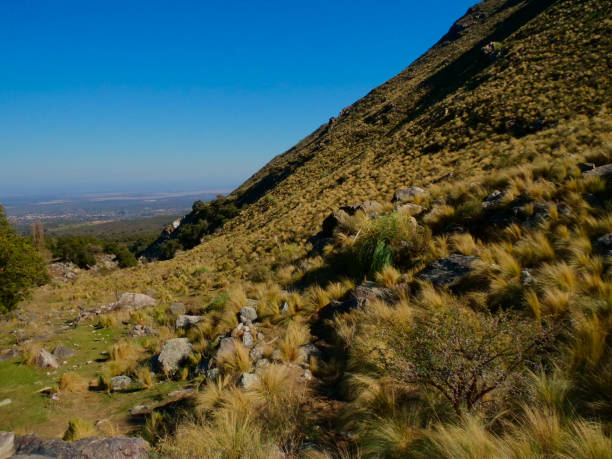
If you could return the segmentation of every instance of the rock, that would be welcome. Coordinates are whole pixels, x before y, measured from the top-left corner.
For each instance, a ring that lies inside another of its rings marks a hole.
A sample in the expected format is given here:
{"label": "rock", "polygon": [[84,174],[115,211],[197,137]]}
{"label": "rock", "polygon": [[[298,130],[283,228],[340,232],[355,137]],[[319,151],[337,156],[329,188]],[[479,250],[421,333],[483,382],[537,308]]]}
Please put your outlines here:
{"label": "rock", "polygon": [[156,336],[157,335],[157,331],[149,326],[137,324],[133,328],[130,332],[130,335],[134,337],[152,336]]}
{"label": "rock", "polygon": [[258,360],[256,364],[255,363],[256,371],[259,370],[263,369],[269,366],[270,365],[270,361],[268,359],[264,358]]}
{"label": "rock", "polygon": [[281,349],[275,349],[270,356],[271,359],[278,362],[283,360],[283,356],[281,351],[279,350]]}
{"label": "rock", "polygon": [[110,380],[111,386],[111,391],[123,391],[129,389],[132,383],[132,379],[125,375],[113,376]]}
{"label": "rock", "polygon": [[226,337],[221,340],[217,354],[222,353],[230,353],[234,352],[236,345],[235,346],[235,341],[233,337]]}
{"label": "rock", "polygon": [[180,328],[189,327],[194,325],[202,321],[203,320],[203,316],[195,315],[179,315],[176,320],[176,329]]}
{"label": "rock", "polygon": [[298,362],[308,363],[311,356],[320,356],[321,352],[316,346],[311,343],[308,343],[303,345],[298,348]]}
{"label": "rock", "polygon": [[249,356],[252,361],[257,361],[263,358],[264,348],[263,344],[259,343],[249,351]]}
{"label": "rock", "polygon": [[186,313],[186,308],[184,304],[182,303],[172,303],[169,308],[171,313],[174,315],[182,315]]}
{"label": "rock", "polygon": [[76,351],[69,347],[65,346],[57,346],[53,351],[53,355],[57,358],[63,359],[71,357],[75,355]]}
{"label": "rock", "polygon": [[287,314],[290,313],[290,309],[288,304],[285,300],[282,305],[280,309],[280,310],[283,314]]}
{"label": "rock", "polygon": [[52,354],[45,350],[41,349],[38,354],[37,359],[37,363],[40,368],[48,368],[55,369],[59,367],[59,365],[56,359]]}
{"label": "rock", "polygon": [[10,348],[0,351],[0,363],[6,361],[12,360],[16,358],[20,357],[24,354],[21,350],[14,348]]}
{"label": "rock", "polygon": [[352,297],[355,298],[360,306],[363,306],[369,301],[377,299],[381,300],[386,301],[392,298],[393,294],[391,290],[387,288],[380,286],[373,282],[369,281],[365,281],[356,287],[352,293]]}
{"label": "rock", "polygon": [[500,57],[502,54],[503,47],[501,43],[492,41],[487,44],[480,49],[486,59],[490,61],[493,61]]}
{"label": "rock", "polygon": [[157,358],[160,367],[165,374],[172,374],[177,371],[181,362],[191,354],[193,349],[187,338],[177,338],[168,340],[164,343],[161,351]]}
{"label": "rock", "polygon": [[148,405],[137,405],[132,408],[129,410],[130,415],[135,416],[149,415],[152,411],[152,407]]}
{"label": "rock", "polygon": [[597,245],[601,250],[604,253],[609,256],[611,256],[612,254],[612,233],[607,233],[597,239]]}
{"label": "rock", "polygon": [[499,190],[495,190],[487,196],[483,201],[481,205],[483,209],[489,209],[498,206],[501,200],[505,196],[505,192]]}
{"label": "rock", "polygon": [[257,313],[254,307],[246,306],[240,309],[240,322],[244,324],[247,324],[256,320],[257,318]]}
{"label": "rock", "polygon": [[238,386],[248,390],[252,388],[257,384],[259,380],[259,376],[257,374],[253,373],[242,373],[242,374],[238,381]]}
{"label": "rock", "polygon": [[12,402],[13,401],[9,398],[7,398],[0,401],[0,407],[6,406],[11,404]]}
{"label": "rock", "polygon": [[421,271],[417,277],[422,280],[431,282],[437,286],[451,286],[467,276],[472,270],[472,265],[478,258],[473,256],[469,256],[458,254],[453,254],[448,257],[439,259],[428,265],[425,269]]}
{"label": "rock", "polygon": [[302,375],[301,378],[305,381],[311,381],[313,378],[311,371],[308,369],[306,369]]}
{"label": "rock", "polygon": [[148,306],[153,306],[157,303],[155,299],[150,296],[144,294],[136,293],[123,293],[119,298],[119,299],[114,305],[115,308],[125,310],[133,310]]}
{"label": "rock", "polygon": [[365,201],[354,205],[344,206],[333,212],[329,216],[325,218],[322,224],[322,231],[319,237],[323,239],[332,237],[336,228],[343,225],[349,217],[354,215],[359,211],[364,212],[369,218],[373,218],[380,214],[383,210],[383,206],[379,203],[375,201]]}
{"label": "rock", "polygon": [[591,171],[596,168],[596,165],[593,163],[588,162],[584,162],[579,164],[578,165],[579,170],[584,173],[585,172]]}
{"label": "rock", "polygon": [[394,195],[391,202],[399,203],[411,200],[418,196],[422,196],[426,194],[425,190],[419,187],[415,186],[411,186],[406,188],[401,188],[395,191]]}
{"label": "rock", "polygon": [[520,276],[520,281],[522,286],[527,287],[532,287],[536,285],[536,281],[535,279],[528,270],[522,270]]}
{"label": "rock", "polygon": [[242,335],[242,342],[245,347],[249,347],[253,346],[254,342],[254,339],[251,333],[247,331]]}
{"label": "rock", "polygon": [[4,459],[8,458],[13,455],[15,451],[15,447],[14,443],[15,439],[15,435],[10,432],[0,432],[0,459]]}
{"label": "rock", "polygon": [[604,165],[587,171],[582,174],[585,177],[600,177],[608,179],[612,176],[612,163]]}
{"label": "rock", "polygon": [[220,373],[219,368],[211,368],[213,369],[209,369],[206,373],[206,379],[210,381],[214,381],[215,380],[219,377]]}
{"label": "rock", "polygon": [[15,449],[17,455],[38,455],[49,457],[68,459],[86,458],[91,459],[145,459],[149,457],[150,449],[149,444],[141,438],[133,437],[111,437],[105,438],[91,437],[72,442],[56,439],[44,440],[32,435],[15,438]]}

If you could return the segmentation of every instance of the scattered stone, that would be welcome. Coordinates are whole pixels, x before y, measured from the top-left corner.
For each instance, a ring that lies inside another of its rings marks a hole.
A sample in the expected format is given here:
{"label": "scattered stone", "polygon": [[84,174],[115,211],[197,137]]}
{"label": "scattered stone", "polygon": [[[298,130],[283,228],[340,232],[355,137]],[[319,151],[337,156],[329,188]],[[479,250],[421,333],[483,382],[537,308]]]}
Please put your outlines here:
{"label": "scattered stone", "polygon": [[278,362],[283,360],[283,356],[281,350],[279,349],[275,349],[270,356],[270,358],[274,361]]}
{"label": "scattered stone", "polygon": [[268,359],[264,358],[261,358],[263,359],[258,360],[256,364],[255,363],[256,370],[260,370],[269,366],[270,365],[270,361]]}
{"label": "scattered stone", "polygon": [[472,256],[468,256],[460,254],[453,254],[448,257],[439,259],[430,264],[417,276],[419,279],[431,282],[437,286],[450,286],[454,285],[459,281],[467,276],[472,270],[472,264],[479,258]]}
{"label": "scattered stone", "polygon": [[235,348],[235,341],[233,337],[226,337],[221,340],[220,345],[218,350],[218,354],[221,353],[230,353],[234,352]]}
{"label": "scattered stone", "polygon": [[182,303],[172,303],[169,308],[171,313],[178,316],[179,315],[184,315],[186,312],[186,308],[184,304]]}
{"label": "scattered stone", "polygon": [[69,347],[65,346],[57,346],[53,351],[53,355],[57,358],[63,359],[71,357],[75,355],[76,351]]}
{"label": "scattered stone", "polygon": [[138,293],[123,293],[119,298],[117,302],[113,304],[114,308],[118,309],[127,310],[133,310],[148,306],[153,306],[157,303],[155,299],[150,296],[144,294]]}
{"label": "scattered stone", "polygon": [[[369,301],[378,299],[385,301],[390,300],[393,296],[392,290],[382,287],[371,281],[365,281],[355,288],[351,296],[357,301],[357,305],[362,307]],[[349,304],[346,305],[350,310],[353,305]]]}
{"label": "scattered stone", "polygon": [[52,354],[45,350],[41,349],[38,354],[37,359],[37,363],[40,368],[45,368],[58,369],[59,365],[56,359]]}
{"label": "scattered stone", "polygon": [[600,249],[608,256],[612,256],[612,233],[607,233],[597,239],[597,244]]}
{"label": "scattered stone", "polygon": [[401,188],[395,191],[392,201],[395,203],[408,201],[413,199],[418,196],[422,196],[426,194],[425,190],[419,187],[415,186],[411,186],[406,188]]}
{"label": "scattered stone", "polygon": [[132,408],[131,408],[129,412],[131,416],[139,416],[146,415],[150,414],[153,410],[151,406],[147,405],[137,405]]}
{"label": "scattered stone", "polygon": [[264,348],[263,344],[259,343],[249,351],[249,356],[252,361],[257,361],[263,358],[264,352]]}
{"label": "scattered stone", "polygon": [[183,328],[192,326],[202,321],[203,320],[203,316],[195,315],[181,315],[177,317],[176,322],[176,328]]}
{"label": "scattered stone", "polygon": [[249,347],[253,346],[254,342],[254,339],[251,333],[247,331],[242,335],[242,342],[245,347]]}
{"label": "scattered stone", "polygon": [[528,270],[522,270],[520,275],[520,279],[521,285],[528,288],[528,287],[532,287],[536,285],[536,281],[535,279]]}
{"label": "scattered stone", "polygon": [[132,379],[125,375],[113,376],[110,380],[111,386],[111,391],[123,391],[129,389],[132,383]]}
{"label": "scattered stone", "polygon": [[152,336],[156,336],[157,335],[157,331],[151,327],[144,325],[138,324],[133,327],[134,328],[130,331],[130,335],[134,337]]}
{"label": "scattered stone", "polygon": [[7,398],[1,401],[0,402],[0,407],[6,406],[11,404],[12,402],[13,401],[9,398]]}
{"label": "scattered stone", "polygon": [[505,195],[505,192],[499,190],[495,190],[487,196],[483,201],[481,205],[483,209],[488,209],[492,208],[497,207],[502,199]]}
{"label": "scattered stone", "polygon": [[194,397],[197,393],[196,389],[192,387],[188,387],[176,390],[169,393],[162,403],[164,405],[178,401]]}
{"label": "scattered stone", "polygon": [[206,379],[212,381],[216,380],[219,377],[220,373],[219,368],[215,368],[217,367],[210,369],[206,372]]}
{"label": "scattered stone", "polygon": [[148,443],[141,438],[133,437],[111,437],[105,438],[91,437],[72,442],[56,439],[44,440],[32,435],[15,438],[15,449],[17,455],[37,455],[58,458],[74,459],[78,458],[99,459],[144,459],[149,458],[150,448]]}
{"label": "scattered stone", "polygon": [[320,356],[321,352],[313,343],[308,343],[303,345],[298,348],[298,362],[309,362],[310,356]]}
{"label": "scattered stone", "polygon": [[166,374],[171,374],[177,371],[181,362],[190,355],[193,349],[187,338],[176,338],[168,340],[164,343],[161,351],[157,358],[157,360],[162,370]]}
{"label": "scattered stone", "polygon": [[242,374],[238,381],[238,386],[248,390],[252,388],[257,384],[259,380],[259,376],[257,374],[253,373],[242,373]]}
{"label": "scattered stone", "polygon": [[305,381],[311,381],[313,378],[311,371],[308,369],[306,369],[302,375],[301,378]]}
{"label": "scattered stone", "polygon": [[285,300],[282,305],[280,309],[280,310],[283,314],[287,314],[290,313],[290,309],[288,304]]}
{"label": "scattered stone", "polygon": [[0,432],[0,459],[3,459],[11,457],[15,451],[15,435],[11,432]]}
{"label": "scattered stone", "polygon": [[423,207],[417,204],[411,203],[407,203],[399,206],[397,209],[401,214],[412,216],[418,215],[424,211]]}
{"label": "scattered stone", "polygon": [[255,308],[247,306],[244,307],[240,309],[240,322],[244,324],[247,324],[256,320],[257,318],[257,313]]}

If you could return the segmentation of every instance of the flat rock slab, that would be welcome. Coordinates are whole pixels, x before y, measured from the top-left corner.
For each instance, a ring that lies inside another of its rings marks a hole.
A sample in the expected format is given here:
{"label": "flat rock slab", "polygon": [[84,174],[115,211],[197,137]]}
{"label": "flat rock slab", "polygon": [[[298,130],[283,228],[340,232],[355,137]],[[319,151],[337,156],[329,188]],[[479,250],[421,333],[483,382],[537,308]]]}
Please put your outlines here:
{"label": "flat rock slab", "polygon": [[472,265],[478,258],[473,256],[469,256],[458,254],[453,254],[448,257],[439,259],[431,263],[422,271],[417,276],[419,279],[431,282],[437,286],[452,286],[472,272]]}
{"label": "flat rock slab", "polygon": [[56,439],[44,440],[32,435],[15,438],[16,455],[39,455],[45,457],[68,459],[80,459],[84,458],[91,459],[144,459],[149,458],[150,447],[148,443],[140,438],[116,437],[102,438],[92,437],[72,442]]}

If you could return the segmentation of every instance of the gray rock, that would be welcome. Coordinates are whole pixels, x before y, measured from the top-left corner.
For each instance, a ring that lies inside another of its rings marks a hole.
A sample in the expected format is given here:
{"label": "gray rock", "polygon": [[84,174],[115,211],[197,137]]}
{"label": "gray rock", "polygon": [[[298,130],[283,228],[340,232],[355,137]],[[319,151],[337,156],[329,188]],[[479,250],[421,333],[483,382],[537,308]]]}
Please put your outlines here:
{"label": "gray rock", "polygon": [[129,389],[132,384],[132,379],[125,375],[113,376],[110,380],[111,386],[111,391],[123,391]]}
{"label": "gray rock", "polygon": [[397,210],[401,213],[407,215],[413,216],[418,215],[423,212],[423,207],[417,204],[411,203],[407,203],[399,206],[398,206]]}
{"label": "gray rock", "polygon": [[406,188],[401,188],[395,191],[392,201],[396,203],[399,202],[403,202],[411,200],[418,196],[422,196],[426,194],[425,190],[419,187],[415,186],[411,186]]}
{"label": "gray rock", "polygon": [[249,351],[249,356],[252,361],[257,361],[261,359],[262,359],[263,355],[264,348],[263,344],[259,343]]}
{"label": "gray rock", "polygon": [[483,201],[481,205],[482,205],[483,209],[489,209],[498,206],[501,200],[505,195],[506,194],[502,191],[498,190],[495,190],[487,196]]}
{"label": "gray rock", "polygon": [[177,315],[182,315],[186,313],[186,308],[184,304],[182,303],[172,303],[169,308],[172,314]]}
{"label": "gray rock", "polygon": [[458,254],[453,254],[448,257],[439,259],[430,264],[417,275],[419,279],[431,282],[437,286],[452,286],[472,272],[472,265],[478,258],[473,256],[469,256]]}
{"label": "gray rock", "polygon": [[150,296],[144,294],[138,293],[123,293],[118,300],[114,305],[115,308],[125,310],[133,310],[148,306],[153,306],[157,303],[155,299]]}
{"label": "gray rock", "polygon": [[248,390],[252,388],[257,384],[259,380],[259,376],[257,374],[253,373],[242,373],[242,374],[238,381],[238,386]]}
{"label": "gray rock", "polygon": [[588,162],[585,162],[578,164],[578,166],[581,172],[587,172],[592,170],[596,168],[596,166],[594,163]]}
{"label": "gray rock", "polygon": [[181,315],[177,317],[176,322],[176,329],[180,328],[189,327],[194,325],[202,321],[203,320],[203,316],[195,315]]}
{"label": "gray rock", "polygon": [[535,279],[528,270],[522,270],[520,275],[520,279],[522,286],[527,287],[532,287],[536,285],[536,281]]}
{"label": "gray rock", "polygon": [[587,171],[582,174],[585,177],[597,177],[609,178],[612,174],[612,163],[610,163]]}
{"label": "gray rock", "polygon": [[140,416],[150,414],[152,411],[152,407],[148,405],[137,405],[132,408],[129,410],[130,415],[135,416]]}
{"label": "gray rock", "polygon": [[308,362],[311,356],[320,356],[321,352],[316,346],[311,343],[308,343],[303,345],[298,348],[298,362]]}
{"label": "gray rock", "polygon": [[11,404],[12,402],[13,401],[9,398],[7,398],[0,401],[0,407],[7,406]]}
{"label": "gray rock", "polygon": [[254,342],[254,339],[252,335],[249,331],[246,331],[242,336],[242,342],[244,346],[249,347],[253,346]]}
{"label": "gray rock", "polygon": [[220,373],[219,368],[215,368],[217,367],[207,370],[206,375],[206,379],[210,381],[214,381],[215,380],[219,377]]}
{"label": "gray rock", "polygon": [[53,354],[56,358],[63,359],[68,358],[74,356],[76,353],[76,351],[69,347],[65,346],[58,346],[53,350]]}
{"label": "gray rock", "polygon": [[172,374],[177,371],[181,362],[191,354],[193,349],[187,338],[176,338],[168,340],[164,343],[161,351],[158,356],[157,360],[162,370],[165,374]]}
{"label": "gray rock", "polygon": [[261,358],[263,359],[258,360],[256,364],[255,363],[256,370],[260,370],[269,366],[270,365],[270,361],[268,359],[264,358]]}
{"label": "gray rock", "polygon": [[221,353],[230,353],[234,351],[236,346],[234,338],[230,337],[226,337],[221,340],[220,345],[218,350],[218,354]]}
{"label": "gray rock", "polygon": [[15,444],[14,446],[15,435],[11,432],[0,432],[0,459],[4,459],[8,458],[14,454],[15,450]]}
{"label": "gray rock", "polygon": [[280,311],[284,314],[288,314],[290,311],[290,309],[288,304],[285,300],[282,305],[280,309]]}
{"label": "gray rock", "polygon": [[385,301],[390,300],[393,296],[392,290],[382,287],[371,281],[366,281],[358,285],[352,293],[351,295],[357,302],[359,306],[364,306],[368,301],[377,300],[381,300]]}
{"label": "gray rock", "polygon": [[281,350],[279,349],[275,349],[270,356],[270,358],[274,361],[281,361],[283,360],[283,356]]}
{"label": "gray rock", "polygon": [[12,360],[16,358],[20,357],[23,355],[23,351],[20,350],[15,348],[8,348],[10,349],[5,349],[1,351],[0,352],[0,363],[6,361]]}
{"label": "gray rock", "polygon": [[133,327],[134,328],[130,331],[130,335],[134,337],[152,336],[156,336],[157,335],[157,331],[151,327],[144,325],[138,324]]}
{"label": "gray rock", "polygon": [[140,438],[114,437],[104,438],[92,437],[72,442],[56,439],[44,440],[32,435],[15,438],[15,447],[17,455],[25,456],[30,455],[67,459],[144,459],[149,458],[150,448],[148,443]]}
{"label": "gray rock", "polygon": [[59,365],[56,359],[52,354],[45,350],[41,349],[38,354],[37,359],[37,365],[41,368],[48,368],[55,369],[59,367]]}
{"label": "gray rock", "polygon": [[247,306],[244,307],[240,309],[240,322],[244,324],[247,324],[256,320],[257,318],[257,313],[255,309],[255,308]]}

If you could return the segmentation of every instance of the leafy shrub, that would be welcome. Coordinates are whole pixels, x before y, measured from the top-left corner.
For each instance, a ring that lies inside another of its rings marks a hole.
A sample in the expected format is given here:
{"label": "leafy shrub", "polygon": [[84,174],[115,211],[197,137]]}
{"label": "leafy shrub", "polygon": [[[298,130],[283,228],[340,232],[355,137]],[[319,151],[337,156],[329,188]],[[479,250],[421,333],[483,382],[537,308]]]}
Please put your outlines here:
{"label": "leafy shrub", "polygon": [[26,238],[19,237],[10,226],[4,213],[2,206],[0,206],[0,314],[12,310],[18,303],[26,297],[28,293],[34,286],[44,284],[48,279],[45,263]]}
{"label": "leafy shrub", "polygon": [[59,237],[49,243],[49,247],[52,253],[53,257],[63,262],[71,262],[84,269],[96,265],[95,254],[101,252],[100,242],[94,238],[82,236],[70,236],[68,237]]}

